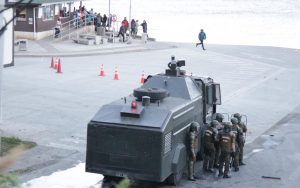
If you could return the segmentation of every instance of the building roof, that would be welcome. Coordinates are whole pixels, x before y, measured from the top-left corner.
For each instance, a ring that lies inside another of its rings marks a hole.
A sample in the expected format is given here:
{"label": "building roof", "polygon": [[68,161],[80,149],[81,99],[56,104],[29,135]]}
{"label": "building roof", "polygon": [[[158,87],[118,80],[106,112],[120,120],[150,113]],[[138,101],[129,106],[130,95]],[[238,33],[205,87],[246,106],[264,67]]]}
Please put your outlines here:
{"label": "building roof", "polygon": [[[72,2],[81,1],[79,0],[32,0],[31,4],[34,5],[48,4],[52,4],[64,2]],[[20,0],[6,0],[6,5],[13,5],[19,1]],[[26,4],[31,1],[29,0],[23,0],[21,4]]]}

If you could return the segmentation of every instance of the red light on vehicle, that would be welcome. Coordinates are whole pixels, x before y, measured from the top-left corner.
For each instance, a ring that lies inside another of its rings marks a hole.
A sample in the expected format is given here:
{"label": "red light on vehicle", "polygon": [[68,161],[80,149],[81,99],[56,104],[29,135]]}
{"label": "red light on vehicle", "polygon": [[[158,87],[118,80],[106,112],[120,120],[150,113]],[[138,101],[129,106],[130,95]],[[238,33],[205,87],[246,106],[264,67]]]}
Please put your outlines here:
{"label": "red light on vehicle", "polygon": [[137,102],[136,101],[132,101],[131,106],[132,109],[136,109],[137,107]]}

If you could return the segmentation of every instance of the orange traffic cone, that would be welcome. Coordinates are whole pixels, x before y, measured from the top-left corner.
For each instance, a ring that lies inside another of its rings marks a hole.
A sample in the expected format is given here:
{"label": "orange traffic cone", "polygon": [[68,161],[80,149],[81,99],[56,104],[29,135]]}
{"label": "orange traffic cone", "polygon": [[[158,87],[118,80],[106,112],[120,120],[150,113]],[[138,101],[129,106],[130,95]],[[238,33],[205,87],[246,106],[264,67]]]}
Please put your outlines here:
{"label": "orange traffic cone", "polygon": [[56,58],[54,64],[54,69],[57,70],[57,66],[58,64],[57,61],[58,63],[58,58]]}
{"label": "orange traffic cone", "polygon": [[54,68],[54,57],[52,55],[51,64],[50,68]]}
{"label": "orange traffic cone", "polygon": [[100,76],[104,77],[105,75],[103,65],[102,63],[100,72],[99,76]]}
{"label": "orange traffic cone", "polygon": [[140,81],[141,84],[145,84],[144,83],[145,78],[143,77],[145,77],[144,72],[143,70]]}
{"label": "orange traffic cone", "polygon": [[114,80],[119,80],[119,74],[116,66],[114,76]]}
{"label": "orange traffic cone", "polygon": [[60,58],[58,58],[57,68],[57,72],[55,73],[62,73],[61,67]]}

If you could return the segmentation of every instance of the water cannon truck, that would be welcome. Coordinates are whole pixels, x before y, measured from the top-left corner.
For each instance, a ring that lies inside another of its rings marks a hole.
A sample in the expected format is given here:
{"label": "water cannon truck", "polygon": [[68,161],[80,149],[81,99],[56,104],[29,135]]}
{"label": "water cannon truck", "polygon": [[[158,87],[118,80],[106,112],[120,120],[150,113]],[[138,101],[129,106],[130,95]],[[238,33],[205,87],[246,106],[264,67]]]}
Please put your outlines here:
{"label": "water cannon truck", "polygon": [[[176,185],[179,181],[188,164],[188,151],[187,137],[191,123],[195,121],[199,123],[199,135],[205,126],[212,121],[213,114],[215,114],[217,106],[221,104],[221,95],[220,84],[214,82],[212,78],[206,77],[187,75],[181,67],[185,66],[185,60],[177,60],[172,56],[167,68],[164,73],[148,76],[144,83],[141,87],[134,89],[131,95],[102,106],[88,124],[87,129],[86,172],[104,174],[104,181],[109,181],[124,178],[136,180],[156,182],[162,182],[166,181],[171,184]],[[199,153],[203,150],[199,139],[198,149]]]}

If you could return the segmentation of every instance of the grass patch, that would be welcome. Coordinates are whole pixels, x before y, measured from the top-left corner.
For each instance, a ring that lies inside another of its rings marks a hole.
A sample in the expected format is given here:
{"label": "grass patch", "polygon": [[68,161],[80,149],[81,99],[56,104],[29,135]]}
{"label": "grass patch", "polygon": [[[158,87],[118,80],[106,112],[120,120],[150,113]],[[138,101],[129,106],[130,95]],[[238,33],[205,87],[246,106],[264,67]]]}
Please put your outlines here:
{"label": "grass patch", "polygon": [[18,177],[16,177],[18,176],[12,173],[8,173],[10,174],[0,175],[0,188],[10,188],[8,187],[20,188],[19,181]]}
{"label": "grass patch", "polygon": [[9,150],[17,146],[23,145],[24,149],[28,149],[32,148],[36,146],[36,143],[34,142],[26,141],[22,141],[21,139],[14,137],[1,137],[1,141],[0,156],[2,156],[6,154]]}

